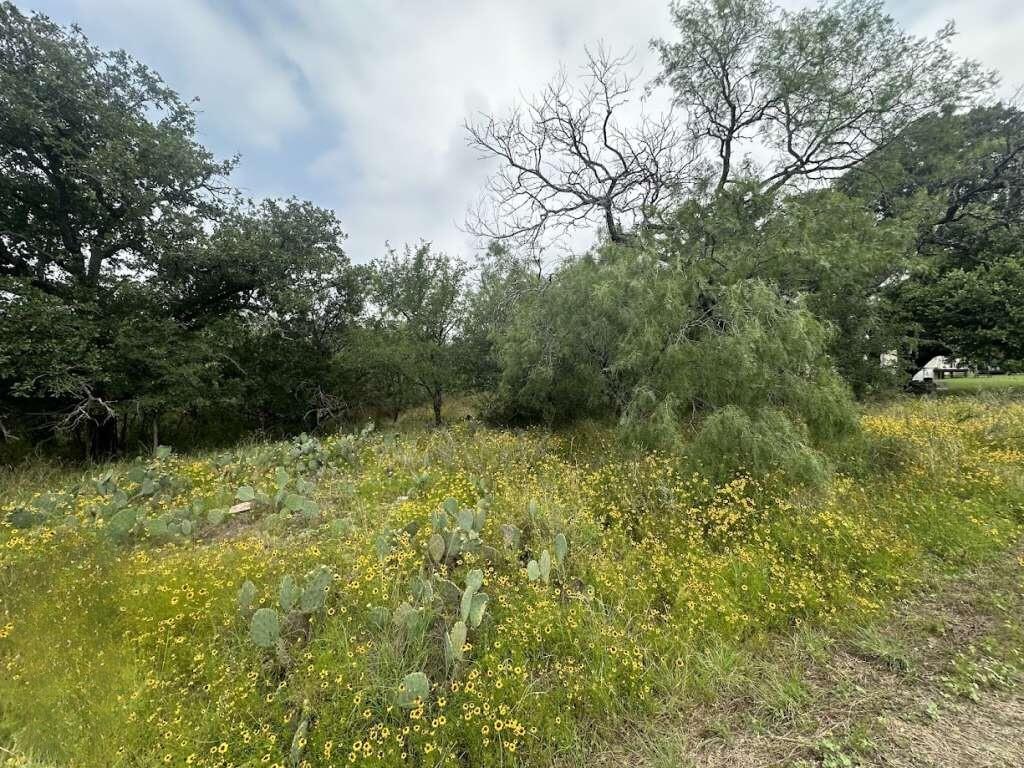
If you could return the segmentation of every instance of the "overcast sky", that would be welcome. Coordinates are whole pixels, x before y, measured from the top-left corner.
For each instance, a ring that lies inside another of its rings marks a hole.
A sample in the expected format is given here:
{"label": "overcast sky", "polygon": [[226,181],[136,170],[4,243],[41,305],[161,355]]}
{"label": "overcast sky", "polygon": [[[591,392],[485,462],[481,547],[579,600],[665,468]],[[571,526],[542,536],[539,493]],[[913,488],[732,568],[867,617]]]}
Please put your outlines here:
{"label": "overcast sky", "polygon": [[[349,235],[347,250],[354,261],[368,261],[383,252],[385,240],[397,245],[425,238],[454,254],[472,258],[475,251],[473,239],[459,231],[467,206],[477,199],[487,168],[466,145],[462,121],[477,111],[503,111],[522,95],[537,91],[563,63],[571,69],[580,65],[584,46],[602,40],[615,51],[634,49],[647,77],[657,72],[647,44],[652,37],[672,37],[666,0],[334,0],[18,0],[23,8],[42,11],[61,23],[77,22],[93,42],[105,48],[123,48],[159,72],[184,97],[199,97],[201,141],[221,156],[242,155],[233,181],[252,197],[298,195],[335,210]],[[1024,3],[1019,0],[891,0],[889,11],[914,33],[931,34],[950,18],[958,24],[957,50],[1001,71],[1006,94],[1024,83]]]}

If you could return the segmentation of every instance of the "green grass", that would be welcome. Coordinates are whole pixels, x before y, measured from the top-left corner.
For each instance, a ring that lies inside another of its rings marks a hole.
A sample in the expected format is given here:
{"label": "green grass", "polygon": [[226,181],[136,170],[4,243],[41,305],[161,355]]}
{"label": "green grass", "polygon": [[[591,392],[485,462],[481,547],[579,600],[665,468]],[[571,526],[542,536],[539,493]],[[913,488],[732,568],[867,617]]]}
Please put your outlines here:
{"label": "green grass", "polygon": [[937,383],[940,391],[955,393],[993,392],[1019,390],[1024,389],[1024,374],[1010,374],[1006,375],[978,376],[963,378],[953,378],[945,379]]}
{"label": "green grass", "polygon": [[[743,670],[765,660],[765,649],[805,635],[862,628],[935,572],[954,572],[1005,552],[1024,525],[1024,403],[991,399],[906,400],[868,411],[860,438],[832,447],[832,460],[846,471],[819,487],[792,487],[774,478],[739,477],[715,487],[672,455],[630,453],[599,425],[571,433],[497,431],[468,422],[443,431],[403,422],[396,431],[241,447],[228,453],[172,456],[81,471],[38,464],[6,472],[0,511],[0,661],[0,745],[15,766],[300,765],[586,765],[598,740],[613,741],[625,723],[650,722],[666,700],[697,709],[729,699],[750,704],[749,717],[769,723],[795,717],[814,702],[798,667],[772,666],[752,691]],[[282,576],[302,577],[322,563],[334,574],[325,605],[304,615],[281,603]],[[480,626],[470,626],[460,654],[449,643],[462,619],[463,589],[479,569],[488,599]],[[909,663],[904,647],[864,630],[858,652],[897,670]],[[273,608],[281,617],[280,643],[263,649],[252,641],[250,617],[254,608]],[[413,671],[427,675],[431,690],[417,706],[401,707],[399,683]],[[236,598],[245,580],[255,586],[255,604],[239,608]],[[993,670],[964,662],[969,679]],[[565,559],[555,558],[560,535],[569,543]]]}

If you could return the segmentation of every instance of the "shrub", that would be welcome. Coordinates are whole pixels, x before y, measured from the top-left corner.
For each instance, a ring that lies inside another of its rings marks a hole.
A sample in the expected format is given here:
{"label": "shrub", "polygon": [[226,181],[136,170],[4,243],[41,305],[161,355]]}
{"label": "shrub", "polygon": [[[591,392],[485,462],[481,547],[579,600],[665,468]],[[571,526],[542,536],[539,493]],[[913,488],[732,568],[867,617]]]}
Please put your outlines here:
{"label": "shrub", "polygon": [[823,484],[828,474],[828,463],[822,454],[809,445],[808,430],[783,411],[776,409],[764,409],[751,416],[737,406],[729,405],[720,409],[705,419],[692,445],[691,458],[695,466],[716,480],[723,480],[728,476],[743,471],[756,475],[779,474],[793,482],[815,485]]}

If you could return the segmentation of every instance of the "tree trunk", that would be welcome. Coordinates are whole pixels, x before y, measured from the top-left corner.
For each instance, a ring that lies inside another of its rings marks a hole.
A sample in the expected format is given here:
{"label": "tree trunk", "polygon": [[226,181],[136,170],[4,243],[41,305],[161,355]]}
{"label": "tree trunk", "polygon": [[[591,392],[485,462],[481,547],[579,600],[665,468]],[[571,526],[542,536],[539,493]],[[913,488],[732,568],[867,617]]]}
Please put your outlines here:
{"label": "tree trunk", "polygon": [[432,401],[435,425],[439,427],[443,425],[442,414],[442,390],[438,389],[433,392]]}
{"label": "tree trunk", "polygon": [[90,457],[95,461],[104,460],[112,458],[120,453],[118,422],[116,418],[110,418],[105,421],[93,424],[90,430]]}

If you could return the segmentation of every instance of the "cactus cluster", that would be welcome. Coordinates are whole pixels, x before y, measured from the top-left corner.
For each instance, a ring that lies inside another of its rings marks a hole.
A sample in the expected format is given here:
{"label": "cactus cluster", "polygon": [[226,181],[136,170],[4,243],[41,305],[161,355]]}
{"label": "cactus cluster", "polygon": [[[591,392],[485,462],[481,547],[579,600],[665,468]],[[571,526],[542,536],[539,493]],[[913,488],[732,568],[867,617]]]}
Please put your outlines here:
{"label": "cactus cluster", "polygon": [[248,511],[258,508],[288,516],[301,513],[305,520],[312,522],[318,519],[320,511],[318,506],[309,496],[316,487],[313,483],[300,477],[293,478],[285,468],[277,467],[274,474],[275,484],[272,493],[256,490],[252,485],[241,485],[236,492],[235,499],[238,503],[229,510],[220,512],[227,514]]}
{"label": "cactus cluster", "polygon": [[397,703],[404,708],[411,708],[426,700],[430,689],[430,682],[425,673],[417,671],[405,675],[398,688]]}
{"label": "cactus cluster", "polygon": [[481,555],[489,559],[494,559],[498,554],[496,550],[482,542],[481,533],[487,521],[488,505],[486,499],[481,499],[474,508],[461,508],[456,499],[448,499],[431,517],[432,534],[427,541],[427,553],[431,562],[436,566],[450,563],[463,555],[472,553]]}
{"label": "cactus cluster", "polygon": [[423,471],[415,474],[409,487],[406,492],[407,496],[414,498],[417,496],[430,485],[432,478],[429,472]]}
{"label": "cactus cluster", "polygon": [[374,422],[368,422],[360,431],[342,435],[337,435],[332,438],[330,443],[329,454],[332,460],[339,458],[352,467],[357,467],[360,460],[360,447],[375,430]]}
{"label": "cactus cluster", "polygon": [[105,473],[94,481],[96,488],[107,494],[108,498],[99,515],[106,520],[106,534],[115,541],[123,542],[140,533],[150,539],[161,540],[190,537],[197,531],[198,525],[196,518],[202,514],[202,503],[197,500],[188,506],[173,509],[154,516],[147,514],[147,505],[150,499],[167,490],[174,492],[181,484],[170,475],[156,473],[149,467],[137,465],[130,468],[123,479],[125,483],[121,486],[111,472]]}
{"label": "cactus cluster", "polygon": [[[483,582],[483,572],[477,568],[468,572],[463,589],[435,573],[432,577],[415,576],[410,583],[411,601],[403,601],[391,615],[385,608],[371,610],[371,621],[382,627],[389,619],[400,630],[415,631],[418,626],[422,630],[432,618],[431,610],[437,601],[457,612],[457,619],[444,632],[444,657],[448,668],[454,668],[462,661],[470,628],[477,629],[483,621],[489,599],[485,593],[480,592]],[[425,700],[429,693],[430,683],[424,671],[416,671],[406,675],[398,686],[396,701],[400,707],[412,707]],[[374,611],[382,611],[378,616]]]}
{"label": "cactus cluster", "polygon": [[255,607],[258,591],[254,584],[248,580],[241,585],[237,597],[237,604],[240,615],[249,620],[249,637],[252,643],[263,650],[279,650],[279,656],[283,656],[283,634],[286,627],[308,626],[308,618],[324,607],[328,589],[333,577],[329,567],[320,565],[308,573],[301,585],[290,573],[281,579],[278,590],[278,607]]}
{"label": "cactus cluster", "polygon": [[316,473],[326,466],[326,462],[322,445],[319,440],[303,433],[291,441],[288,452],[289,463],[299,472]]}
{"label": "cactus cluster", "polygon": [[[479,629],[485,619],[490,598],[483,590],[484,570],[472,567],[465,575],[462,587],[447,578],[446,574],[459,567],[465,555],[476,554],[493,563],[505,558],[500,552],[484,543],[481,535],[487,525],[489,506],[489,487],[484,481],[473,481],[481,495],[474,507],[463,507],[454,499],[448,499],[430,516],[423,570],[409,581],[409,599],[403,600],[393,612],[383,606],[371,609],[368,619],[379,631],[392,626],[404,640],[434,636],[433,626],[442,633],[444,662],[450,674],[457,674],[472,632]],[[411,707],[424,700],[429,693],[431,682],[424,671],[415,671],[406,675],[397,686],[396,701],[399,706]],[[375,539],[374,546],[379,559],[384,560],[390,556],[397,538],[403,534],[413,539],[421,527],[417,520],[400,531],[386,530]],[[500,528],[504,547],[519,550],[524,533],[514,525],[506,524]],[[552,565],[552,555],[546,551],[532,567],[537,569],[537,577],[549,582]],[[554,540],[555,559],[560,566],[567,554],[568,544],[564,535],[560,534]]]}
{"label": "cactus cluster", "polygon": [[[190,537],[195,534],[204,511],[202,502],[198,500],[187,506],[177,508],[154,515],[150,512],[157,506],[150,503],[159,495],[172,496],[189,487],[185,481],[167,472],[160,471],[156,463],[132,465],[122,476],[116,476],[111,469],[92,480],[92,486],[105,498],[96,515],[105,521],[105,531],[110,538],[118,542],[126,542],[139,535],[159,541]],[[162,446],[157,452],[157,460],[170,456],[170,449]]]}
{"label": "cactus cluster", "polygon": [[446,660],[449,665],[454,665],[462,660],[469,627],[475,629],[479,627],[483,619],[489,599],[488,595],[479,591],[483,583],[483,572],[477,568],[467,574],[464,587],[459,598],[459,620],[455,622],[445,635],[445,652]]}
{"label": "cactus cluster", "polygon": [[[531,559],[527,565],[527,575],[530,582],[541,581],[546,585],[550,583],[552,564],[552,554],[546,547],[537,559]],[[558,533],[555,537],[553,547],[554,553],[554,563],[559,568],[563,568],[568,552],[568,541],[563,533]]]}

